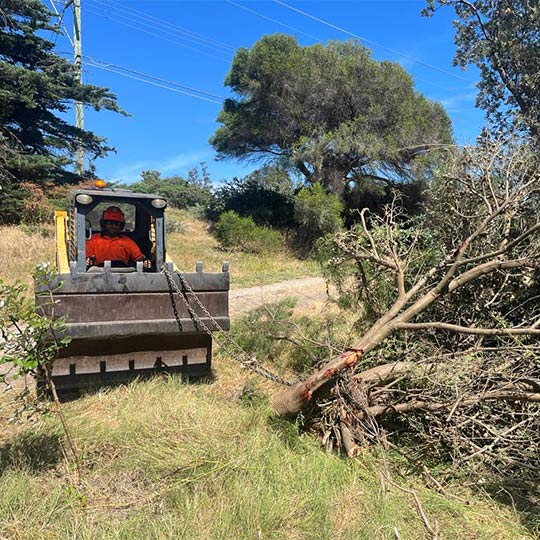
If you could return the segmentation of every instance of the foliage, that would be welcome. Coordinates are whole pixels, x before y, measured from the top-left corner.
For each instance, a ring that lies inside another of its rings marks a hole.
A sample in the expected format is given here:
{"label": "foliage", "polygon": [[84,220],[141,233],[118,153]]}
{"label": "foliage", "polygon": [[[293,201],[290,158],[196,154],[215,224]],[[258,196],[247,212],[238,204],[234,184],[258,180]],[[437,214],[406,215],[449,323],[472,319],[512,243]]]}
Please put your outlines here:
{"label": "foliage", "polygon": [[414,216],[418,214],[422,211],[422,206],[425,200],[425,194],[427,187],[427,183],[422,180],[414,180],[404,183],[395,183],[371,181],[364,181],[357,183],[352,183],[348,185],[343,195],[343,204],[345,208],[343,214],[345,225],[348,228],[357,222],[359,211],[367,207],[371,212],[381,214],[385,206],[392,203],[398,192],[402,206],[408,216]]}
{"label": "foliage", "polygon": [[167,229],[167,233],[185,233],[186,231],[186,227],[182,220],[177,218],[178,217],[168,217],[166,223]]}
{"label": "foliage", "polygon": [[412,275],[421,274],[441,257],[444,250],[430,226],[429,221],[422,218],[410,218],[401,205],[401,195],[394,191],[394,200],[383,208],[383,215],[371,215],[366,229],[367,211],[357,212],[356,223],[348,229],[335,235],[323,238],[317,243],[316,257],[320,264],[324,275],[336,289],[338,306],[354,313],[358,320],[357,324],[363,327],[372,324],[388,310],[396,300],[395,279],[391,273],[382,272],[375,260],[366,259],[361,255],[372,249],[371,240],[380,246],[389,241],[399,244],[401,253],[409,250],[412,256],[408,263]]}
{"label": "foliage", "polygon": [[440,104],[430,101],[414,90],[412,79],[397,63],[373,61],[368,50],[355,41],[301,47],[294,37],[277,34],[263,37],[250,49],[241,48],[237,52],[225,83],[238,97],[227,99],[217,120],[222,124],[210,141],[221,157],[234,157],[248,159],[264,159],[287,165],[302,175],[307,183],[320,183],[327,189],[341,195],[349,182],[381,178],[388,180],[402,180],[419,173],[430,175],[431,164],[422,158],[427,148],[452,142],[450,120]]}
{"label": "foliage", "polygon": [[306,253],[310,252],[316,239],[326,235],[335,233],[343,227],[343,221],[341,216],[343,209],[342,204],[336,195],[326,192],[324,188],[317,183],[309,187],[302,188],[296,196],[294,210],[294,216],[298,226],[295,241],[296,246]]}
{"label": "foliage", "polygon": [[354,334],[351,330],[349,321],[345,320],[342,313],[327,309],[321,316],[294,314],[293,310],[297,302],[297,298],[289,297],[277,302],[264,305],[249,312],[233,325],[232,334],[239,345],[251,355],[283,370],[291,370],[298,375],[302,375],[321,362],[329,360],[333,355],[338,354],[351,343]]}
{"label": "foliage", "polygon": [[70,198],[70,194],[73,189],[87,189],[92,187],[92,181],[84,181],[73,185],[56,185],[52,182],[48,182],[40,185],[28,182],[22,182],[19,186],[18,192],[23,198],[20,204],[17,217],[23,225],[27,225],[34,226],[44,224],[52,223],[54,210],[68,210]]}
{"label": "foliage", "polygon": [[219,187],[214,194],[213,200],[208,210],[207,215],[211,220],[216,221],[222,213],[231,210],[244,217],[251,217],[257,225],[283,229],[291,228],[294,224],[293,214],[294,210],[294,186],[287,172],[277,166],[266,166],[249,174],[243,179],[234,178],[231,182],[226,183]]}
{"label": "foliage", "polygon": [[[399,196],[378,216],[362,210],[357,225],[322,242],[326,273],[337,287],[342,305],[352,310],[360,336],[348,352],[313,370],[309,377],[274,397],[274,409],[289,412],[307,405],[306,387],[312,394],[335,378],[331,404],[324,394],[324,408],[315,422],[324,438],[342,447],[345,439],[328,431],[330,426],[340,425],[346,411],[351,439],[360,444],[367,440],[395,444],[415,460],[438,454],[439,458],[501,481],[509,474],[519,474],[527,488],[537,485],[539,461],[531,443],[540,429],[539,397],[540,377],[537,343],[539,312],[535,299],[540,295],[540,222],[537,209],[540,202],[540,163],[534,147],[521,139],[484,139],[481,146],[453,150],[437,171],[428,189],[424,213],[412,219],[401,207]],[[349,443],[347,453],[357,451]]]}
{"label": "foliage", "polygon": [[0,206],[0,224],[4,225],[13,223],[17,223],[20,219],[20,215],[23,207],[23,196],[18,188],[18,184],[12,181],[4,181],[0,186],[1,187]]}
{"label": "foliage", "polygon": [[283,245],[283,236],[279,231],[257,226],[251,217],[242,217],[232,211],[227,211],[221,215],[218,221],[213,228],[213,232],[223,248],[238,249],[244,251],[256,253],[265,253],[278,251]]}
{"label": "foliage", "polygon": [[126,187],[135,192],[144,193],[154,193],[165,197],[168,201],[169,205],[175,208],[182,209],[196,207],[200,206],[205,208],[209,205],[212,196],[211,191],[212,182],[205,163],[201,163],[201,172],[198,168],[194,168],[189,171],[187,178],[176,176],[162,178],[160,171],[143,171],[141,174],[142,179]]}
{"label": "foliage", "polygon": [[436,4],[453,6],[458,18],[454,23],[456,30],[455,41],[457,48],[454,63],[464,68],[469,64],[477,66],[481,74],[477,104],[486,111],[494,129],[505,129],[513,125],[527,128],[537,141],[540,140],[540,43],[538,35],[540,24],[540,7],[537,0],[503,0],[495,2],[491,0],[428,0],[428,6],[423,12],[428,15],[434,13]]}
{"label": "foliage", "polygon": [[[0,183],[4,192],[0,204],[0,214],[4,223],[18,221],[24,195],[18,188],[22,182],[39,184],[47,182],[59,183],[74,182],[79,178],[70,170],[74,150],[79,144],[95,158],[103,156],[111,150],[100,137],[89,131],[83,131],[69,124],[63,117],[70,107],[69,102],[76,100],[97,110],[104,109],[120,112],[114,95],[107,89],[77,82],[73,65],[53,52],[54,43],[43,36],[51,33],[60,33],[60,28],[52,23],[50,13],[40,0],[3,0],[0,21]],[[5,199],[4,194],[9,193],[9,199]]]}
{"label": "foliage", "polygon": [[[47,316],[37,310],[33,301],[27,299],[25,292],[26,287],[18,283],[7,285],[0,281],[0,326],[2,338],[0,342],[0,364],[12,363],[15,375],[19,376],[35,372],[39,368],[50,370],[53,362],[59,350],[70,343],[71,338],[64,335],[65,325],[65,320]],[[48,288],[52,275],[48,263],[36,267],[34,276],[37,286]],[[49,290],[50,302],[53,307],[52,291]]]}
{"label": "foliage", "polygon": [[[178,234],[172,234],[168,236],[167,247],[168,254],[183,271],[190,271],[195,268],[196,262],[202,260],[206,271],[216,272],[220,271],[224,260],[230,261],[231,288],[256,286],[283,281],[289,279],[318,275],[318,269],[313,260],[301,260],[293,256],[286,249],[275,253],[253,253],[234,250],[224,252],[215,238],[209,232],[209,224],[201,219],[193,217],[190,211],[182,211],[170,209],[167,212],[167,220],[171,217],[178,219],[185,225],[185,231]],[[2,252],[0,243],[0,263]]]}

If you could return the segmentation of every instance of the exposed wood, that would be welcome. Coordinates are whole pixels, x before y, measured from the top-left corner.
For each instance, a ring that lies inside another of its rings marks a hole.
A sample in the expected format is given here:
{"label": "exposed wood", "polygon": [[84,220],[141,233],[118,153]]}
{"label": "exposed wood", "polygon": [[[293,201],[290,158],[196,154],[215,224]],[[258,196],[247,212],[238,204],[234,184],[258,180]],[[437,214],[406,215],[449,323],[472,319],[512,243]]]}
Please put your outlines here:
{"label": "exposed wood", "polygon": [[340,429],[342,442],[348,458],[354,458],[360,452],[360,448],[355,442],[350,430],[344,422],[340,422]]}

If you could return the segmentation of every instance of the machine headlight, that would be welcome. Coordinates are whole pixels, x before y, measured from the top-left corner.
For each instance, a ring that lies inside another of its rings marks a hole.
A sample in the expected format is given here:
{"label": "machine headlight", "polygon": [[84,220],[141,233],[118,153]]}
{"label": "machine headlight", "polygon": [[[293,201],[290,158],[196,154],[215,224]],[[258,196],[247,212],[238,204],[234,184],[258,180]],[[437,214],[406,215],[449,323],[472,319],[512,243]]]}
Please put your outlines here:
{"label": "machine headlight", "polygon": [[167,204],[166,200],[164,199],[153,199],[151,202],[151,204],[154,208],[159,209],[165,208]]}
{"label": "machine headlight", "polygon": [[86,205],[90,204],[93,200],[93,197],[87,194],[78,194],[75,198],[76,202],[77,202],[81,204]]}

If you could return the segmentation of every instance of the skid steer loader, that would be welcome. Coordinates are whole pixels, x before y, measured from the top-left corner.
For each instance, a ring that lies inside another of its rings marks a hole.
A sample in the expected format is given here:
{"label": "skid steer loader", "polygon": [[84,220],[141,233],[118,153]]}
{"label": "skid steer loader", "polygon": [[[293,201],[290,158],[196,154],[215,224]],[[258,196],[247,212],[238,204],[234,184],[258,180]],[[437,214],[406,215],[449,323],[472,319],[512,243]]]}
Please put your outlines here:
{"label": "skid steer loader", "polygon": [[[229,329],[228,297],[229,283],[228,263],[224,263],[221,272],[211,273],[203,272],[202,263],[198,262],[194,272],[179,274],[174,264],[167,256],[166,243],[165,199],[157,195],[136,193],[125,190],[96,188],[72,191],[69,212],[55,211],[56,239],[56,274],[51,283],[35,285],[35,298],[37,309],[54,318],[65,317],[65,334],[71,337],[71,343],[60,351],[52,366],[52,380],[58,390],[69,390],[126,382],[136,377],[145,377],[164,372],[200,376],[210,374],[212,350],[211,332]],[[122,233],[134,241],[151,264],[149,269],[140,261],[133,267],[120,267],[113,261],[106,261],[99,267],[87,265],[85,242],[100,232],[100,219],[104,210],[111,205],[120,208],[125,216],[125,227]]]}

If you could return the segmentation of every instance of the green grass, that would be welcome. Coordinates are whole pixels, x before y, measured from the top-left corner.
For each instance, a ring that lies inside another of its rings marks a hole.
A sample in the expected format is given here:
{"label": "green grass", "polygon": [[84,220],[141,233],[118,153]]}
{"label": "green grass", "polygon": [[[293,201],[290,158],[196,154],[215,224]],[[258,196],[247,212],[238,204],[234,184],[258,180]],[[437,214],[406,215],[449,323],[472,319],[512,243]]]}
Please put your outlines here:
{"label": "green grass", "polygon": [[[323,453],[316,439],[298,433],[293,423],[274,419],[264,405],[246,407],[237,399],[245,379],[230,362],[222,358],[213,384],[184,385],[178,378],[158,379],[88,396],[63,406],[83,458],[81,482],[76,483],[73,469],[65,463],[60,446],[63,439],[56,416],[46,417],[40,425],[23,430],[11,437],[6,432],[0,456],[0,538],[19,539],[194,539],[286,539],[392,539],[396,527],[402,539],[418,540],[429,537],[418,516],[411,497],[380,481],[380,462],[370,450],[354,461]],[[394,480],[414,486],[431,521],[438,523],[445,539],[513,539],[530,537],[509,509],[475,496],[473,505],[456,502],[424,487],[418,478]]]}

